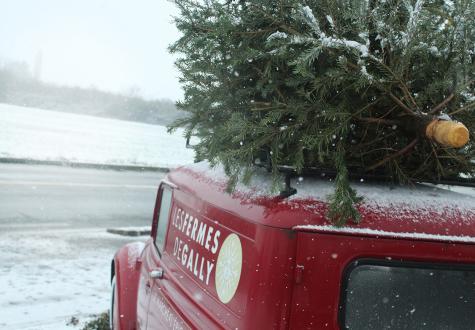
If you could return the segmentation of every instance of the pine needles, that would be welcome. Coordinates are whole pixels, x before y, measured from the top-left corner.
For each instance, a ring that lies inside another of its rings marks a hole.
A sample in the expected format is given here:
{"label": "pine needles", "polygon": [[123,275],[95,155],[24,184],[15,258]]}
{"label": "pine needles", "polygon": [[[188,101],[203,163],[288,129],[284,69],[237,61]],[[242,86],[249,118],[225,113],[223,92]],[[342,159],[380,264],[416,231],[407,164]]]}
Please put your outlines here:
{"label": "pine needles", "polygon": [[475,124],[473,110],[475,106],[475,2],[468,0],[447,1],[429,0],[346,1],[338,0],[298,1],[294,0],[204,1],[175,0],[182,13],[175,19],[182,36],[169,50],[180,54],[177,64],[185,91],[185,99],[177,105],[189,113],[188,118],[177,122],[169,128],[185,127],[187,136],[196,135],[201,139],[195,149],[198,160],[208,159],[213,163],[222,163],[231,179],[230,189],[239,180],[249,180],[256,162],[268,161],[276,183],[279,183],[279,165],[293,166],[299,172],[310,166],[336,170],[335,193],[329,197],[329,218],[336,224],[344,224],[347,220],[360,221],[355,205],[360,202],[348,179],[349,171],[384,173],[401,183],[450,176],[455,177],[462,173],[473,174],[474,142],[458,150],[439,145],[423,136],[423,127],[436,116],[447,115],[464,123],[473,135]]}

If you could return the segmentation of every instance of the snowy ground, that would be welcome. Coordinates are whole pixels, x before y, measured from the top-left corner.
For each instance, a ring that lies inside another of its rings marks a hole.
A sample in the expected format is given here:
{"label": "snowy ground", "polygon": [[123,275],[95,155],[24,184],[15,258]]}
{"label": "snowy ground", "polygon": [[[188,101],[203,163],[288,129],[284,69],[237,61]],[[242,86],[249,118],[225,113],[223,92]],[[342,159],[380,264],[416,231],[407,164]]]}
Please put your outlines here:
{"label": "snowy ground", "polygon": [[56,330],[67,329],[80,329],[80,325],[75,327],[67,324],[73,315],[83,323],[93,314],[105,311],[109,308],[110,286],[108,279],[111,258],[116,249],[129,241],[145,240],[144,237],[128,238],[110,234],[100,229],[62,229],[44,231],[35,229],[31,231],[0,233],[0,251],[2,251],[0,269],[0,329]]}
{"label": "snowy ground", "polygon": [[110,263],[113,255],[118,248],[131,241],[143,241],[145,237],[126,237],[107,233],[105,229],[129,226],[135,229],[139,226],[150,227],[158,184],[165,174],[158,172],[119,171],[108,169],[73,168],[56,166],[9,164],[0,164],[0,329],[57,330],[72,330],[81,328],[66,325],[73,316],[84,322],[91,315],[107,311],[110,297],[109,290]]}
{"label": "snowy ground", "polygon": [[153,125],[58,112],[16,106],[4,104],[0,104],[0,157],[11,158],[64,161],[105,164],[136,165],[142,165],[164,167],[172,167],[193,162],[193,151],[185,148],[185,140],[180,129],[172,135],[168,134],[163,126]]}

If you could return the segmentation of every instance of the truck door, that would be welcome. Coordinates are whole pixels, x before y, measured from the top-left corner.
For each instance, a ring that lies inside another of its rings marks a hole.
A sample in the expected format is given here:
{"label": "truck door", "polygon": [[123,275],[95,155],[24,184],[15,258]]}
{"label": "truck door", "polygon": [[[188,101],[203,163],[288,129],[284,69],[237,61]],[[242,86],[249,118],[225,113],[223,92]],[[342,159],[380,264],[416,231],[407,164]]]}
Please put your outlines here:
{"label": "truck door", "polygon": [[160,204],[155,221],[154,228],[152,232],[152,238],[155,246],[151,246],[146,256],[147,260],[143,263],[148,265],[146,271],[148,272],[149,300],[147,311],[147,329],[186,329],[186,326],[164,293],[162,282],[167,276],[167,269],[162,258],[166,241],[171,208],[173,201],[173,188],[163,183],[159,194]]}
{"label": "truck door", "polygon": [[155,258],[155,254],[158,253],[157,246],[161,246],[164,239],[167,226],[172,196],[172,188],[166,185],[162,184],[158,192],[156,202],[153,219],[152,230],[152,237],[145,247],[142,256],[138,289],[137,306],[137,330],[143,330],[147,329],[149,306],[154,281],[161,268],[161,263],[160,258]]}

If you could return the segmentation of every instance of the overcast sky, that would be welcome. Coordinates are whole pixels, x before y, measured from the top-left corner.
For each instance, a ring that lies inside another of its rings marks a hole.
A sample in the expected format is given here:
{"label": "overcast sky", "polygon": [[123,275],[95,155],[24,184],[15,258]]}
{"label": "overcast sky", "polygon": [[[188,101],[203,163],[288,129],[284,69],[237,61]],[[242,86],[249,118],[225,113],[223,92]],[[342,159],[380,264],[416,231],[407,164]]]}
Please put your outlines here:
{"label": "overcast sky", "polygon": [[172,22],[171,16],[177,13],[173,4],[165,0],[0,0],[0,60],[18,60],[25,61],[33,68],[37,54],[42,53],[41,77],[44,81],[83,87],[93,86],[110,91],[126,92],[133,86],[140,88],[141,94],[148,98],[168,98],[176,100],[182,97],[182,91],[178,82],[178,72],[173,65],[174,57],[167,52],[167,46],[178,38],[179,34]]}

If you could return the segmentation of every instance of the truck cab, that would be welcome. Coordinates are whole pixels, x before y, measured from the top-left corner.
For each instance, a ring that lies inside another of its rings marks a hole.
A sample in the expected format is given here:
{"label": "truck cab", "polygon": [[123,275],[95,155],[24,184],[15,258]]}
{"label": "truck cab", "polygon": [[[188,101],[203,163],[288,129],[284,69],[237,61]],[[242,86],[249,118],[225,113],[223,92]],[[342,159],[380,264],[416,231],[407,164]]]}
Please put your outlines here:
{"label": "truck cab", "polygon": [[332,192],[332,181],[320,178],[296,178],[293,183],[298,193],[287,199],[272,193],[269,176],[262,172],[247,186],[238,185],[233,193],[226,193],[226,176],[220,167],[212,168],[204,162],[172,170],[160,184],[152,222],[151,237],[144,243],[132,243],[118,250],[112,262],[111,277],[113,288],[111,311],[112,329],[425,329],[474,329],[475,319],[475,202],[473,188],[451,188],[420,184],[410,188],[385,184],[360,182],[353,184],[364,200],[358,207],[363,221],[338,228],[327,221],[326,196]]}

